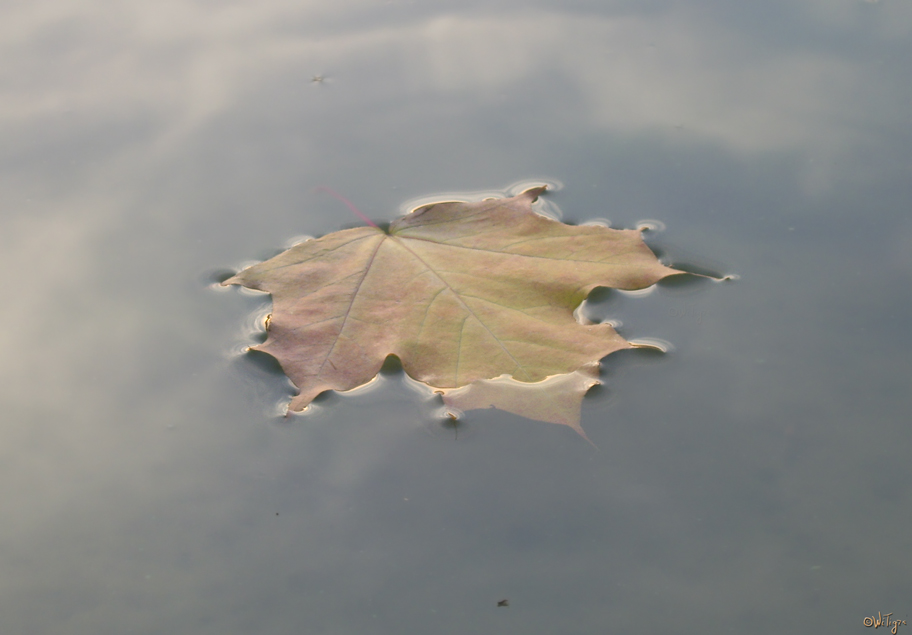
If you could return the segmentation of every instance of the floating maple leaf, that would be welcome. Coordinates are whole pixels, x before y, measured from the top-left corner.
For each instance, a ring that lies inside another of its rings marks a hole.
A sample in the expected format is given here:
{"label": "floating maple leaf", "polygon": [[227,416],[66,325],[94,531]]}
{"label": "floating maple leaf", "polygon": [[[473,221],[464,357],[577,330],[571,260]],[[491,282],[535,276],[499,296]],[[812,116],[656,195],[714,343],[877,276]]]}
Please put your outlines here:
{"label": "floating maple leaf", "polygon": [[598,377],[598,362],[593,362],[571,373],[552,376],[540,382],[532,383],[519,382],[505,376],[490,380],[479,380],[459,388],[438,390],[447,406],[460,410],[469,410],[493,407],[536,420],[569,426],[588,441],[587,436],[580,425],[580,415],[583,396],[593,386],[600,383]]}
{"label": "floating maple leaf", "polygon": [[[636,230],[616,230],[600,226],[570,226],[534,213],[531,205],[546,187],[536,187],[511,198],[428,204],[393,222],[387,232],[373,226],[344,230],[302,243],[273,258],[248,268],[221,284],[240,285],[272,294],[274,306],[265,343],[253,348],[274,356],[299,390],[288,408],[301,411],[319,394],[327,390],[345,391],[367,383],[377,374],[388,355],[397,355],[406,374],[443,394],[446,403],[464,409],[494,406],[536,419],[569,425],[578,431],[581,395],[597,381],[597,360],[615,351],[633,347],[608,324],[587,324],[577,320],[573,313],[596,286],[630,290],[641,289],[679,271],[661,265]],[[529,396],[539,387],[538,401]]]}

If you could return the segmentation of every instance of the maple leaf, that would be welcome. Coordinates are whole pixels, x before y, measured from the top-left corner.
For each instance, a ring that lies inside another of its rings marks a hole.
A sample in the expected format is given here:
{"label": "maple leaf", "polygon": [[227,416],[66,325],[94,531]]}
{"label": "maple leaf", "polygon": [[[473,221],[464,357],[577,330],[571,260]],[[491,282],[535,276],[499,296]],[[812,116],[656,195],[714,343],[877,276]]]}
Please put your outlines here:
{"label": "maple leaf", "polygon": [[568,426],[589,442],[580,424],[580,415],[583,397],[592,386],[599,384],[599,364],[595,361],[571,373],[556,375],[536,383],[519,382],[504,376],[489,380],[478,380],[464,387],[438,390],[446,406],[459,410],[495,408],[536,420]]}
{"label": "maple leaf", "polygon": [[[573,313],[596,286],[631,290],[644,288],[678,271],[660,264],[637,230],[617,230],[599,226],[570,226],[535,213],[531,205],[546,188],[537,186],[511,198],[426,204],[392,223],[386,232],[375,226],[344,230],[303,242],[267,261],[245,269],[221,284],[243,286],[272,294],[274,306],[265,343],[252,348],[273,355],[299,390],[288,408],[300,412],[319,394],[327,390],[347,391],[371,381],[389,355],[397,355],[406,374],[443,394],[445,402],[458,408],[499,407],[531,418],[569,425],[579,431],[579,401],[596,379],[597,360],[615,351],[633,347],[608,324],[583,324]],[[526,387],[512,384],[541,382],[537,407]],[[571,398],[546,407],[548,399],[563,392]]]}

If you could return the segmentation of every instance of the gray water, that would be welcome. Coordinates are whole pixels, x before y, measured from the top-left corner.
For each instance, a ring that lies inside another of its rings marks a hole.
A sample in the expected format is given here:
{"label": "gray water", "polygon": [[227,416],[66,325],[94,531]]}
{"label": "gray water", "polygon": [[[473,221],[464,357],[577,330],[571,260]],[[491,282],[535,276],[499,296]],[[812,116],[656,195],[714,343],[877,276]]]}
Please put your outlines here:
{"label": "gray water", "polygon": [[[116,3],[5,3],[0,34],[0,257],[4,274],[0,370],[0,633],[83,634],[718,633],[862,632],[864,616],[912,612],[912,390],[912,122],[912,5],[902,1],[658,2],[192,2]],[[562,184],[547,197],[571,223],[606,217],[617,228],[661,220],[648,240],[667,262],[739,279],[660,284],[649,296],[603,293],[588,307],[597,318],[621,321],[627,338],[658,338],[674,346],[670,353],[624,352],[603,360],[604,384],[584,400],[582,424],[598,450],[567,429],[494,411],[471,412],[455,430],[432,418],[428,404],[393,372],[365,394],[325,397],[307,417],[276,416],[293,391],[275,365],[242,352],[256,340],[269,298],[216,287],[221,275],[276,253],[303,235],[317,236],[361,223],[341,203],[313,188],[332,186],[377,221],[390,221],[423,196],[498,191],[536,180]]]}

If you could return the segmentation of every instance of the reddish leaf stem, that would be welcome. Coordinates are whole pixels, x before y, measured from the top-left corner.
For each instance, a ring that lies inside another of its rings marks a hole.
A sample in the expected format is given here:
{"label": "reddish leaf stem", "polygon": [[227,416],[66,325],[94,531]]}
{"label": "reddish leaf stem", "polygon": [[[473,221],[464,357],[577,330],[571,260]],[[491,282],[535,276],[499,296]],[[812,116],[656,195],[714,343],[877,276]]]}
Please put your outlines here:
{"label": "reddish leaf stem", "polygon": [[369,225],[374,227],[380,229],[378,225],[361,212],[355,205],[346,198],[327,186],[317,186],[314,191],[317,192],[325,192],[344,203],[352,212]]}

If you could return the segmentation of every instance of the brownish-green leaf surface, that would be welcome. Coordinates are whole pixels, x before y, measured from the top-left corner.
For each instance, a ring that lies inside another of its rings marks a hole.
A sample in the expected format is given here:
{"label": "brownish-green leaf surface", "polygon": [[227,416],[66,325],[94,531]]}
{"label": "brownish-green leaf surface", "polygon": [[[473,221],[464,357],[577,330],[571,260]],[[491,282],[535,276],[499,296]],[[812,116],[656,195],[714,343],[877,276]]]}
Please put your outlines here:
{"label": "brownish-green leaf surface", "polygon": [[[349,390],[372,380],[389,354],[397,354],[407,375],[443,392],[505,375],[529,384],[584,369],[611,352],[631,346],[607,324],[582,324],[573,313],[595,286],[633,290],[648,287],[663,277],[680,272],[661,265],[635,230],[615,230],[600,226],[570,226],[534,213],[532,203],[546,189],[540,186],[514,197],[469,203],[453,202],[426,205],[392,223],[387,233],[373,226],[343,230],[298,245],[223,282],[272,293],[274,306],[265,344],[254,348],[276,357],[300,392],[290,403],[290,410],[302,410],[323,390]],[[510,410],[515,397],[504,397],[505,406],[495,403],[490,385],[478,391],[480,401]]]}
{"label": "brownish-green leaf surface", "polygon": [[496,408],[532,419],[552,423],[566,425],[588,440],[580,424],[580,415],[583,397],[590,388],[599,383],[598,361],[570,373],[553,376],[537,383],[523,383],[504,377],[488,380],[479,380],[460,388],[439,390],[446,405],[451,409],[466,410]]}

